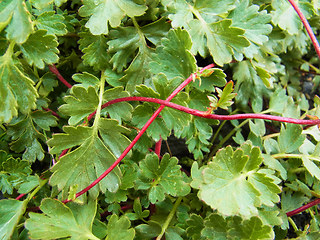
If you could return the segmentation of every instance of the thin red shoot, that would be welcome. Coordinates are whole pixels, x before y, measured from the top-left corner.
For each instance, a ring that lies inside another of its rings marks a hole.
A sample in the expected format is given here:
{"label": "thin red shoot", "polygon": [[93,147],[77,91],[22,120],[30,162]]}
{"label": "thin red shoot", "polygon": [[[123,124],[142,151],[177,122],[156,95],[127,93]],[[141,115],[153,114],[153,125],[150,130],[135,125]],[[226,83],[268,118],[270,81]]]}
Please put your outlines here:
{"label": "thin red shoot", "polygon": [[72,88],[72,85],[65,80],[64,78],[60,73],[54,64],[50,65],[49,64],[49,69],[52,73],[56,75],[59,80],[66,86],[69,88]]}
{"label": "thin red shoot", "polygon": [[304,26],[305,27],[308,34],[314,46],[318,56],[320,59],[320,47],[319,43],[316,38],[316,37],[311,28],[306,18],[303,14],[299,8],[297,4],[294,0],[288,0],[293,7],[295,11],[296,11]]}
{"label": "thin red shoot", "polygon": [[[80,196],[89,190],[97,184],[113,170],[121,161],[128,153],[133,147],[144,133],[150,125],[160,113],[163,109],[166,106],[162,105],[155,111],[155,112],[143,127],[141,130],[129,145],[115,162],[102,174],[94,181],[88,186],[76,194],[76,198]],[[192,81],[196,74],[192,74],[179,86],[178,86],[166,100],[166,101],[170,101],[174,97],[186,86]],[[199,71],[200,73],[206,69],[208,69],[214,67],[214,64],[210,64]],[[62,202],[66,203],[72,200],[65,200]]]}
{"label": "thin red shoot", "polygon": [[154,98],[142,97],[127,97],[123,98],[120,98],[112,100],[102,105],[102,109],[113,104],[126,101],[134,101],[151,102],[161,104],[161,106],[165,106],[196,116],[204,118],[220,120],[229,120],[250,119],[248,118],[255,119],[260,119],[276,121],[304,125],[315,125],[320,124],[320,119],[308,120],[290,118],[278,116],[263,114],[254,114],[256,113],[243,114],[225,115],[209,114],[206,110],[206,112],[193,109],[186,107],[164,100]]}
{"label": "thin red shoot", "polygon": [[[320,60],[320,47],[315,35],[312,30],[306,18],[303,14],[299,8],[297,4],[294,0],[288,0],[294,9],[297,13],[303,24],[315,48],[317,54]],[[319,198],[301,207],[287,213],[288,218],[289,217],[299,213],[311,207],[320,203],[320,199]]]}
{"label": "thin red shoot", "polygon": [[20,200],[22,197],[26,195],[27,194],[20,194],[17,198],[16,196],[16,200]]}
{"label": "thin red shoot", "polygon": [[42,109],[48,112],[49,112],[54,116],[58,118],[60,118],[59,114],[52,110],[51,109],[42,107]]}
{"label": "thin red shoot", "polygon": [[286,213],[287,216],[290,217],[294,215],[298,214],[306,210],[307,209],[312,207],[318,204],[320,204],[320,198],[316,199],[313,201],[307,204],[292,211]]}

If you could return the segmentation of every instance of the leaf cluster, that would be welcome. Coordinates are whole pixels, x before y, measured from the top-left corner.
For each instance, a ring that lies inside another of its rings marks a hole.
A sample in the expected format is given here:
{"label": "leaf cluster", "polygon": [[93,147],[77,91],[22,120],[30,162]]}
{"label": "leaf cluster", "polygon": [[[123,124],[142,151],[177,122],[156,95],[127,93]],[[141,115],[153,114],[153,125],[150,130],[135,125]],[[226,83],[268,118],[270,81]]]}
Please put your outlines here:
{"label": "leaf cluster", "polygon": [[[134,139],[160,105],[155,103],[138,101],[122,101],[110,105],[110,101],[131,97],[145,97],[166,100],[186,78],[191,82],[171,100],[175,104],[204,112],[203,117],[211,114],[262,113],[297,119],[320,117],[319,82],[319,62],[298,16],[287,0],[173,0],[1,0],[0,8],[0,199],[0,231],[1,239],[179,239],[280,239],[292,237],[319,239],[320,224],[316,208],[309,209],[309,223],[300,228],[285,214],[320,196],[320,132],[318,126],[304,126],[257,119],[234,120],[229,122],[203,118],[165,107],[136,143]],[[300,0],[295,2],[309,21],[314,31],[320,32],[318,1]],[[96,181],[110,166],[115,168],[104,178]],[[114,164],[124,152],[128,153],[119,165]],[[210,63],[215,63],[209,69],[200,69]],[[98,184],[91,188],[87,187],[93,182]],[[125,149],[133,143],[131,151]]]}

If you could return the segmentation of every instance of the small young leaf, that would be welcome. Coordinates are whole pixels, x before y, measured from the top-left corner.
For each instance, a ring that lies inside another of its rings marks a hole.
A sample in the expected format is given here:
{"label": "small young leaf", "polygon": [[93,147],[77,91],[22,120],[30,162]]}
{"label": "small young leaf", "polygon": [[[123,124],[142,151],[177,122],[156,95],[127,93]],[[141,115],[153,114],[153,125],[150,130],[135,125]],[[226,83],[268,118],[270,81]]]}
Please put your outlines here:
{"label": "small young leaf", "polygon": [[233,91],[233,82],[231,81],[227,83],[223,90],[223,91],[218,88],[216,88],[217,93],[218,91],[219,100],[218,100],[214,97],[212,97],[208,96],[208,97],[210,101],[210,106],[213,110],[219,107],[227,110],[229,106],[231,106],[233,103],[232,99],[236,96],[236,93],[232,93]]}

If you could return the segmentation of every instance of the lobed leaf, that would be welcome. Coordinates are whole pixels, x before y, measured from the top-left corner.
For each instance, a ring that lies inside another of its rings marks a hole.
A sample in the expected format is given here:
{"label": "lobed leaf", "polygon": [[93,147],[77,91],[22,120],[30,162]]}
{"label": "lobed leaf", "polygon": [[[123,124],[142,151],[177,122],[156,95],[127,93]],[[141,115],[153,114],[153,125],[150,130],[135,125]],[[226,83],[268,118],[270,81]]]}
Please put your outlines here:
{"label": "lobed leaf", "polygon": [[24,57],[30,65],[34,65],[42,70],[45,66],[45,62],[47,64],[51,64],[55,63],[59,60],[58,56],[59,50],[57,49],[58,43],[54,35],[47,35],[47,30],[39,30],[29,36],[26,42],[21,45],[20,47]]}
{"label": "lobed leaf", "polygon": [[25,213],[28,201],[20,201],[12,199],[4,199],[0,200],[0,238],[3,240],[7,240],[12,239],[11,237],[13,233],[14,230],[18,224],[20,219],[24,213]]}
{"label": "lobed leaf", "polygon": [[64,19],[63,15],[56,13],[53,11],[45,11],[38,16],[35,22],[35,24],[39,30],[40,29],[47,30],[47,32],[50,36],[50,34],[57,35],[63,35],[67,33],[67,29],[65,24],[64,23],[65,17]]}
{"label": "lobed leaf", "polygon": [[176,77],[183,79],[185,79],[189,77],[191,73],[194,73],[196,69],[196,64],[194,56],[190,52],[192,44],[190,37],[187,31],[179,29],[170,30],[167,37],[162,39],[161,44],[156,50],[152,57],[152,60],[149,65],[152,73],[155,74],[163,73],[170,80]]}
{"label": "lobed leaf", "polygon": [[179,159],[175,158],[170,158],[169,154],[165,154],[162,158],[160,164],[158,157],[154,154],[148,154],[146,158],[139,163],[139,178],[136,183],[138,189],[148,190],[148,196],[151,203],[154,203],[158,201],[162,201],[165,199],[165,195],[168,194],[174,196],[183,196],[189,193],[190,189],[189,185],[186,181],[186,177],[180,170],[181,166],[177,165]]}
{"label": "lobed leaf", "polygon": [[[246,217],[246,218],[257,214],[257,210],[262,204],[272,206],[280,200],[277,194],[280,192],[280,188],[275,184],[272,175],[269,173],[260,171],[259,168],[262,162],[261,151],[256,147],[252,147],[250,143],[245,143],[235,151],[229,146],[219,151],[213,161],[198,169],[197,164],[193,163],[191,174],[193,179],[191,187],[199,189],[198,197],[213,208],[218,210],[222,214],[227,216],[234,215],[238,215]],[[226,194],[228,197],[226,202],[225,198]]]}
{"label": "lobed leaf", "polygon": [[60,112],[70,117],[68,121],[70,125],[74,125],[78,123],[96,110],[98,106],[99,100],[97,92],[94,88],[94,87],[89,86],[86,90],[84,87],[78,86],[74,86],[71,90],[71,97],[70,95],[65,97],[64,100],[67,103],[62,105],[59,109]]}
{"label": "lobed leaf", "polygon": [[28,230],[32,239],[52,239],[65,238],[69,237],[72,239],[84,240],[85,239],[98,239],[92,232],[92,226],[93,222],[96,212],[96,201],[89,201],[87,204],[81,205],[74,203],[68,204],[67,206],[57,200],[47,198],[47,199],[42,200],[40,207],[42,213],[29,213],[30,218],[26,220],[25,226]]}
{"label": "lobed leaf", "polygon": [[78,10],[81,17],[90,17],[85,26],[90,29],[90,31],[93,35],[108,34],[109,30],[108,23],[113,28],[118,27],[126,14],[130,17],[138,16],[143,15],[146,9],[146,6],[137,4],[132,1],[128,0],[101,0],[97,1],[91,0],[85,0],[82,7]]}
{"label": "lobed leaf", "polygon": [[116,214],[112,215],[108,222],[107,229],[107,235],[106,240],[129,240],[133,240],[135,235],[135,230],[132,228],[130,228],[130,220],[125,216],[120,217],[120,219]]}
{"label": "lobed leaf", "polygon": [[0,99],[2,99],[0,103],[0,122],[4,122],[8,123],[12,118],[18,114],[18,110],[26,115],[32,108],[35,108],[35,102],[38,94],[34,86],[34,82],[25,74],[20,63],[17,60],[13,59],[9,56],[10,52],[5,53],[7,54],[0,56]]}
{"label": "lobed leaf", "polygon": [[107,45],[107,40],[105,36],[104,35],[100,35],[96,36],[89,33],[90,32],[85,31],[85,32],[79,32],[80,40],[78,41],[79,45],[79,49],[85,54],[81,57],[84,61],[84,64],[87,65],[92,66],[94,69],[99,70],[104,70],[109,67],[109,56],[107,53],[108,46]]}
{"label": "lobed leaf", "polygon": [[[53,173],[50,179],[50,183],[59,187],[65,194],[73,184],[78,184],[80,189],[84,189],[107,169],[109,168],[116,159],[112,151],[117,154],[120,150],[117,149],[118,146],[113,143],[108,142],[113,136],[107,132],[103,132],[110,127],[109,124],[114,125],[114,120],[106,119],[100,119],[98,128],[92,127],[84,127],[80,126],[76,127],[64,127],[65,133],[53,135],[53,138],[48,141],[48,145],[52,148],[51,151],[52,154],[57,153],[65,149],[75,147],[71,152],[63,156],[56,165],[52,168]],[[104,193],[107,189],[112,192],[116,192],[119,187],[120,183],[119,177],[121,174],[118,168],[114,170],[96,186],[90,190],[90,194],[95,197],[97,196],[99,189]],[[98,135],[98,129],[103,136],[103,141]],[[120,130],[115,128],[113,134],[118,132]],[[107,142],[103,142],[104,138]]]}
{"label": "lobed leaf", "polygon": [[258,53],[258,51],[262,44],[268,41],[268,34],[270,34],[272,30],[271,22],[271,15],[266,12],[268,11],[259,11],[259,6],[251,3],[249,7],[249,0],[241,0],[237,6],[228,16],[228,18],[232,19],[232,26],[240,28],[245,30],[244,36],[249,40],[251,44],[245,51],[245,55],[250,58],[252,58],[254,54]]}
{"label": "lobed leaf", "polygon": [[32,162],[36,161],[36,159],[41,160],[44,158],[44,151],[42,147],[40,142],[45,142],[45,137],[40,131],[44,130],[49,131],[51,126],[52,127],[57,125],[57,119],[51,113],[42,111],[36,111],[26,116],[23,116],[10,124],[8,124],[8,129],[7,134],[12,140],[10,145],[10,149],[18,153],[23,152],[22,158]]}
{"label": "lobed leaf", "polygon": [[0,32],[6,27],[7,37],[8,39],[18,43],[22,43],[26,41],[28,37],[33,31],[33,25],[31,19],[31,13],[27,10],[25,0],[5,0],[0,2]]}

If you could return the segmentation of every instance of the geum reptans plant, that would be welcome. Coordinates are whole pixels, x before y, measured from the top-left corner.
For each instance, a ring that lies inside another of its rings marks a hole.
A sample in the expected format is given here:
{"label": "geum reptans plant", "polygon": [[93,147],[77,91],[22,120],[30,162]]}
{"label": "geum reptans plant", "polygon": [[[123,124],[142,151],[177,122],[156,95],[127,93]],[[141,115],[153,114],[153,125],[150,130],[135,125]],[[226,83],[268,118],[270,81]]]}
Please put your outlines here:
{"label": "geum reptans plant", "polygon": [[320,32],[318,1],[271,0],[267,1],[251,0],[51,0],[38,1],[22,0],[0,0],[0,198],[0,239],[196,239],[273,239],[296,238],[320,239],[320,226],[317,205],[320,201],[320,131],[319,66],[320,48],[314,33]]}

